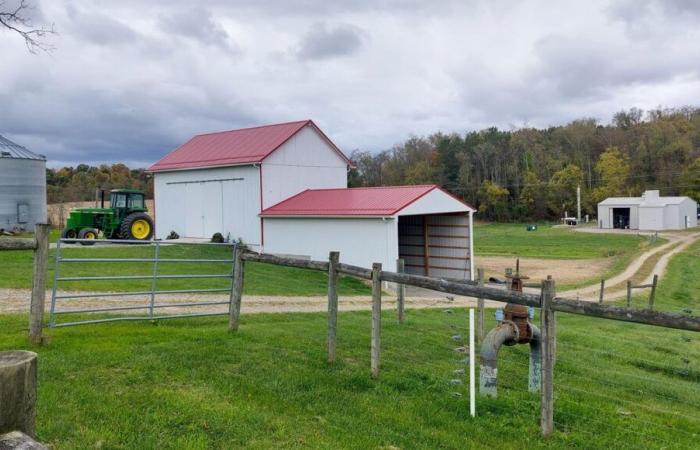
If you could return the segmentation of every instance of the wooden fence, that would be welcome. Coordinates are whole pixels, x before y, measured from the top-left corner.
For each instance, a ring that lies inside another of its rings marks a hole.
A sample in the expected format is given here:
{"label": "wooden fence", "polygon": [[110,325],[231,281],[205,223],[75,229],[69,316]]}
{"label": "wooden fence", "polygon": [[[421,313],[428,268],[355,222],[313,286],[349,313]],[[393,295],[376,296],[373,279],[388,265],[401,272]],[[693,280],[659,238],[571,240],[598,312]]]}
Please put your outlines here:
{"label": "wooden fence", "polygon": [[380,375],[382,282],[396,283],[398,287],[397,313],[399,322],[403,322],[403,287],[407,285],[479,299],[480,315],[479,333],[483,333],[483,299],[540,308],[542,348],[541,429],[544,436],[549,436],[553,431],[554,395],[554,368],[556,341],[555,312],[561,312],[691,331],[700,331],[700,317],[682,315],[655,311],[651,309],[641,310],[556,297],[555,282],[551,277],[541,282],[541,294],[522,293],[483,285],[483,280],[472,281],[455,281],[397,272],[383,271],[380,263],[375,263],[371,269],[340,263],[340,255],[336,252],[330,253],[328,262],[289,258],[266,254],[236,252],[234,266],[235,273],[231,296],[232,302],[230,311],[229,330],[237,332],[240,322],[240,314],[246,262],[250,261],[323,271],[328,273],[328,312],[327,345],[328,362],[333,363],[336,358],[336,338],[338,303],[337,282],[338,273],[372,281],[372,312],[370,374],[375,378]]}

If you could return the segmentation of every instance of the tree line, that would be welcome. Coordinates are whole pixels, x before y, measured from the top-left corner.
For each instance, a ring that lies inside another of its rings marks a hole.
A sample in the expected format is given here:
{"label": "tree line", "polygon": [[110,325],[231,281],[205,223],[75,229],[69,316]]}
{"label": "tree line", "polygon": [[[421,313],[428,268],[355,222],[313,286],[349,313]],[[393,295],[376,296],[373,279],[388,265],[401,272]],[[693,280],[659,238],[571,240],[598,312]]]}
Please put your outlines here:
{"label": "tree line", "polygon": [[131,169],[123,164],[101,165],[97,167],[81,164],[76,167],[65,167],[58,169],[47,168],[47,200],[50,204],[57,203],[95,200],[98,189],[103,189],[107,191],[114,189],[125,188],[143,190],[148,198],[153,198],[153,191],[152,178],[142,169]]}
{"label": "tree line", "polygon": [[[634,109],[618,112],[610,124],[604,125],[593,119],[579,119],[564,125],[541,129],[531,128],[500,130],[494,127],[462,134],[437,133],[424,137],[414,136],[386,151],[374,152],[356,150],[350,154],[356,167],[349,172],[350,187],[416,184],[437,184],[478,208],[480,218],[503,221],[547,219],[558,219],[566,213],[576,214],[576,187],[581,186],[582,213],[595,216],[597,202],[611,196],[637,196],[647,189],[659,189],[662,195],[687,195],[700,202],[700,108],[686,107],[645,111]],[[97,189],[131,188],[143,190],[150,199],[153,195],[152,178],[142,169],[131,169],[123,164],[92,166],[81,164],[74,168],[47,169],[48,203],[93,200]]]}
{"label": "tree line", "polygon": [[350,155],[356,166],[350,173],[349,182],[350,186],[371,186],[417,184],[437,184],[477,207],[481,218],[504,221],[562,218],[565,212],[575,216],[577,186],[581,187],[582,213],[595,216],[598,202],[610,196],[637,196],[647,189],[659,189],[662,195],[687,195],[700,202],[700,108],[685,107],[644,111],[635,108],[618,112],[610,124],[604,125],[591,118],[575,120],[565,125],[540,129],[527,127],[513,130],[500,130],[494,127],[462,134],[437,133],[424,137],[414,136],[389,150],[376,153],[357,150]]}

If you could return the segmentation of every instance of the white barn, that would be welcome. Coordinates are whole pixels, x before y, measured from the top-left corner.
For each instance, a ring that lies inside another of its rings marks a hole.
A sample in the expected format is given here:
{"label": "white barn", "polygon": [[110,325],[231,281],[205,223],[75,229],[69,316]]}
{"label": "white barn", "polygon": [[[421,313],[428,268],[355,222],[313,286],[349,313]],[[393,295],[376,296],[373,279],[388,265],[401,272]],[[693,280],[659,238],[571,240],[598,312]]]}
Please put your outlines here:
{"label": "white barn", "polygon": [[253,248],[259,249],[263,243],[262,219],[258,215],[264,209],[308,188],[346,187],[349,160],[311,120],[301,121],[207,134],[197,135],[152,165],[148,170],[154,174],[156,237],[163,238],[173,230],[183,237],[207,238],[218,232],[233,239],[240,238]]}
{"label": "white barn", "polygon": [[667,230],[676,230],[697,227],[697,203],[689,197],[661,197],[658,190],[650,190],[644,192],[641,197],[612,197],[598,203],[598,224],[600,228],[610,229],[614,228],[656,231]]}
{"label": "white barn", "polygon": [[156,238],[163,238],[173,230],[183,237],[208,238],[218,231],[232,239],[241,239],[256,251],[326,260],[330,250],[340,251],[342,262],[368,267],[374,262],[381,262],[386,269],[395,271],[397,258],[404,257],[407,272],[459,279],[470,279],[473,273],[472,216],[475,210],[436,186],[414,186],[347,189],[347,172],[352,163],[311,120],[300,121],[196,136],[148,168],[154,175]]}

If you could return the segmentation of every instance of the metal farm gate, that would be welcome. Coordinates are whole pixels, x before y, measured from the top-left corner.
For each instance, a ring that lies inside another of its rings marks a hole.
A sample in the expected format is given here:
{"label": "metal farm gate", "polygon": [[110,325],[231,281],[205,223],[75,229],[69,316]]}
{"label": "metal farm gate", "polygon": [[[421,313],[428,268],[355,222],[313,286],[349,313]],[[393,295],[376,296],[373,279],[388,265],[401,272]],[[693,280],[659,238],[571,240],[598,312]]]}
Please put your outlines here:
{"label": "metal farm gate", "polygon": [[[175,313],[169,314],[160,313],[165,308],[177,309],[231,304],[231,297],[233,274],[233,264],[237,247],[235,243],[173,243],[166,241],[95,240],[59,239],[56,245],[50,313],[48,326],[52,328],[95,323],[131,320],[147,320],[218,315],[228,314],[228,311],[222,312]],[[151,257],[104,258],[100,257],[75,258],[62,256],[62,248],[66,244],[85,242],[95,246],[150,247],[154,250]],[[59,283],[81,282],[81,291],[85,289],[85,283],[101,281],[130,282],[150,279],[149,288],[137,291],[101,292],[59,292]],[[125,263],[150,263],[150,274],[75,276],[61,276],[63,265],[87,265],[92,272],[109,272],[109,264],[122,264]],[[227,258],[184,258],[162,257],[161,252],[164,247],[179,248],[190,246],[207,246],[230,247]],[[174,289],[159,289],[159,280],[178,280],[181,279],[229,279],[226,287]],[[226,267],[226,272],[187,274],[159,274],[159,265],[191,263]],[[228,299],[212,301],[159,302],[157,297],[165,295],[201,293],[225,293],[229,294]],[[145,297],[145,302],[138,304],[124,301],[125,305],[99,306],[89,300],[109,297],[121,301],[125,297]],[[59,316],[71,314],[85,315],[90,313],[116,313],[120,315],[90,319],[82,317],[62,323],[56,322]],[[65,308],[71,300],[83,301],[78,307]],[[143,310],[143,313],[121,315],[120,313]]]}

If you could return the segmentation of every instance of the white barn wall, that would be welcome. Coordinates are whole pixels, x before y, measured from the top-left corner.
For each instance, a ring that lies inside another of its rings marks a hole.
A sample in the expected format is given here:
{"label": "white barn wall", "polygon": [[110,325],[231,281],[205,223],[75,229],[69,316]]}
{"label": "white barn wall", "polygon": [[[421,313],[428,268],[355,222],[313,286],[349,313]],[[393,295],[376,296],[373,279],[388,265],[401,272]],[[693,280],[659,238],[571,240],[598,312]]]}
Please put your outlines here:
{"label": "white barn wall", "polygon": [[393,219],[369,218],[268,218],[264,219],[265,244],[263,251],[267,253],[291,255],[310,258],[316,260],[327,260],[330,251],[339,251],[341,262],[368,268],[375,262],[382,263],[384,269],[395,271],[398,257],[398,236],[397,221]]}
{"label": "white barn wall", "polygon": [[262,164],[263,209],[280,202],[306,189],[331,188],[347,188],[347,162],[310,126],[306,126],[265,159]]}
{"label": "white barn wall", "polygon": [[665,229],[681,229],[685,228],[684,222],[681,217],[680,205],[667,205],[663,216],[664,226]]}
{"label": "white barn wall", "polygon": [[630,208],[630,229],[639,229],[640,227],[640,209],[638,205],[631,205]]}
{"label": "white barn wall", "polygon": [[639,207],[639,225],[636,229],[645,230],[660,230],[667,229],[670,227],[667,223],[674,220],[665,216],[670,212],[663,206],[659,206],[657,207]]}
{"label": "white barn wall", "polygon": [[692,228],[698,226],[697,215],[697,202],[689,198],[681,202],[679,206],[679,228],[686,228],[685,218],[687,215],[688,219],[688,228]]}
{"label": "white barn wall", "polygon": [[[249,165],[220,168],[198,169],[154,173],[154,182],[156,226],[156,236],[163,239],[172,229],[184,237],[210,237],[214,232],[230,233],[233,239],[240,238],[253,247],[259,246],[261,241],[261,227],[258,215],[260,211],[260,192],[259,169]],[[206,180],[224,180],[242,178],[234,181],[216,181],[202,182]]]}
{"label": "white barn wall", "polygon": [[598,205],[597,210],[598,227],[603,229],[612,228],[610,221],[610,211],[609,207],[602,205]]}

